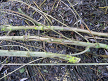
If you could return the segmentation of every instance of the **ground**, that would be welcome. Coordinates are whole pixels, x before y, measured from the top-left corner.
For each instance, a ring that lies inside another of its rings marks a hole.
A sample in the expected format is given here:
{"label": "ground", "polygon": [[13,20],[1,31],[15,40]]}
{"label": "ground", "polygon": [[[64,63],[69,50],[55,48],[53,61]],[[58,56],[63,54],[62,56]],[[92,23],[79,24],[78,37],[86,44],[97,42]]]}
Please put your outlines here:
{"label": "ground", "polygon": [[[71,27],[75,27],[83,29],[87,29],[81,21],[84,21],[90,30],[98,32],[108,33],[108,18],[107,6],[108,4],[107,0],[69,0],[72,4],[76,11],[76,13],[74,10],[67,0],[22,0],[25,2],[29,4],[34,7],[35,7],[52,16],[62,22]],[[107,66],[90,66],[86,65],[82,66],[68,66],[64,65],[62,66],[58,65],[54,66],[48,65],[50,66],[26,66],[19,70],[18,70],[1,80],[4,81],[18,81],[22,79],[27,78],[27,80],[25,81],[97,81],[106,81],[108,78],[108,71]],[[86,48],[85,47],[69,45],[65,45],[43,42],[38,42],[34,41],[30,42],[31,41],[2,41],[0,44],[1,46],[6,45],[19,45],[23,46],[27,48],[31,51],[37,51],[41,52],[44,50],[47,52],[57,53],[64,54],[72,54],[77,52],[82,51]],[[3,9],[8,9],[17,12],[25,14],[38,21],[42,23],[42,24],[49,25],[49,24],[55,26],[63,26],[63,25],[51,18],[48,18],[52,21],[48,23],[42,15],[34,10],[28,6],[23,4],[24,3],[16,2],[9,1],[7,2],[1,2],[0,4],[0,8]],[[82,55],[76,56],[81,58],[80,64],[81,63],[103,63],[103,62],[107,63],[108,59],[104,57],[100,56],[101,55],[107,55],[107,50],[99,48],[99,49],[94,48],[90,48],[90,51]],[[1,12],[0,19],[0,25],[4,25],[23,26],[27,26],[32,25],[34,24],[25,19],[20,15],[15,14],[15,15],[11,14],[9,11],[5,11],[5,13]],[[63,38],[61,36],[52,31],[45,31],[35,30],[31,29],[33,30],[24,30],[18,31],[20,30],[13,31],[8,35],[13,36],[20,36],[25,35],[29,33],[30,35],[47,36],[59,38]],[[0,62],[9,63],[27,63],[33,60],[38,59],[40,58],[36,57],[34,58],[16,57],[0,57]],[[69,38],[82,41],[86,41],[82,38],[77,34],[71,31],[56,31],[58,32]],[[58,58],[42,58],[44,59],[34,62],[37,63],[69,63],[66,61],[62,60]],[[0,77],[16,69],[21,66],[3,66],[3,67],[0,71]],[[0,47],[1,50],[16,50],[25,51],[25,49],[18,46],[12,47],[14,46],[3,46],[5,47]],[[84,37],[88,37],[86,38],[91,42],[96,42],[92,35],[81,33]],[[106,39],[95,39],[100,43],[108,44],[107,40],[107,36]],[[2,36],[6,35],[7,31],[0,31],[0,35]],[[99,37],[102,38],[104,37]]]}

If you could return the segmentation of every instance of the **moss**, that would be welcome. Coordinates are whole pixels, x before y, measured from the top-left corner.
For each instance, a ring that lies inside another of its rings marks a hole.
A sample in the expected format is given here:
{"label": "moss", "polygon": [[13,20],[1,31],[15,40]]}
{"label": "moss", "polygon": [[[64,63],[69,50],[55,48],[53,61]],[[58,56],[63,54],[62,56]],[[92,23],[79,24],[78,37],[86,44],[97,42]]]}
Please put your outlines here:
{"label": "moss", "polygon": [[108,49],[108,45],[106,45],[105,48]]}
{"label": "moss", "polygon": [[38,24],[38,26],[41,26],[41,24]]}
{"label": "moss", "polygon": [[43,30],[43,27],[41,27],[41,30]]}
{"label": "moss", "polygon": [[10,31],[12,30],[11,28]]}
{"label": "moss", "polygon": [[73,63],[77,63],[77,59],[76,58],[78,57],[74,57],[67,55],[68,60],[67,58],[68,62]]}
{"label": "moss", "polygon": [[2,28],[1,31],[5,31],[5,28]]}
{"label": "moss", "polygon": [[37,27],[33,28],[36,30],[37,30]]}
{"label": "moss", "polygon": [[90,43],[88,42],[87,42],[88,44]]}

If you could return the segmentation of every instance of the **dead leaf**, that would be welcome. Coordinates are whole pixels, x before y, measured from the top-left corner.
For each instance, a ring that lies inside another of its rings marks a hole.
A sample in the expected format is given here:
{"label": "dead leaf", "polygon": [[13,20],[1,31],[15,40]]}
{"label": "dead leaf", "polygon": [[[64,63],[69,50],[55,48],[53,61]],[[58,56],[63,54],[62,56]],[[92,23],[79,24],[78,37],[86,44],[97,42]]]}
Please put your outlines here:
{"label": "dead leaf", "polygon": [[82,23],[80,26],[81,29],[84,29],[84,25]]}
{"label": "dead leaf", "polygon": [[20,81],[24,81],[28,79],[29,78],[24,78],[20,79]]}

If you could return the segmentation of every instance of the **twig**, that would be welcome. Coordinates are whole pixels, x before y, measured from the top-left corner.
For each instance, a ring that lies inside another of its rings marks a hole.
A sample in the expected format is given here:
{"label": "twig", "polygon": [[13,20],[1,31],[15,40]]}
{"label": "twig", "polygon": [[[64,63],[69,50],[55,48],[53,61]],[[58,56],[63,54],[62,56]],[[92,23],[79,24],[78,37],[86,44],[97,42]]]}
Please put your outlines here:
{"label": "twig", "polygon": [[16,30],[29,29],[42,30],[48,30],[52,29],[53,30],[66,31],[74,31],[72,30],[79,32],[90,34],[92,33],[94,35],[106,37],[108,37],[108,33],[104,33],[91,31],[91,33],[87,30],[73,27],[68,28],[68,27],[54,26],[44,26],[46,27],[40,26],[14,26],[6,25],[2,25],[4,26],[0,26],[1,30],[8,31],[12,30],[10,31]]}
{"label": "twig", "polygon": [[86,53],[88,50],[89,52],[89,47],[90,49],[89,45],[88,48],[87,46],[85,50],[75,54],[71,54],[72,56],[79,55]]}
{"label": "twig", "polygon": [[[19,57],[44,57],[42,58],[50,57],[51,58],[58,57],[65,60],[70,62],[73,63],[77,63],[82,59],[75,57],[74,57],[70,55],[59,54],[47,52],[36,52],[28,51],[24,51],[10,50],[0,50],[0,56],[12,56],[16,57],[14,56]],[[29,53],[30,56],[28,56]]]}
{"label": "twig", "polygon": [[[108,63],[78,63],[74,64],[66,63],[40,63],[36,64],[26,64],[32,66],[32,65],[36,66],[37,65],[41,66],[46,65],[108,65]],[[19,64],[21,63],[10,63],[6,64],[1,64],[4,65],[13,65],[11,66],[16,65],[16,66],[19,65],[25,65],[25,63]]]}
{"label": "twig", "polygon": [[88,46],[94,48],[101,48],[108,49],[108,45],[100,43],[97,44],[97,43],[84,42],[80,41],[73,41],[75,40],[72,41],[64,39],[56,38],[46,37],[32,36],[0,36],[0,40],[8,40],[6,41],[10,40],[8,41],[12,40],[16,40],[29,41],[43,41],[51,43],[64,44],[62,45],[66,44],[73,45],[81,46],[88,47]]}

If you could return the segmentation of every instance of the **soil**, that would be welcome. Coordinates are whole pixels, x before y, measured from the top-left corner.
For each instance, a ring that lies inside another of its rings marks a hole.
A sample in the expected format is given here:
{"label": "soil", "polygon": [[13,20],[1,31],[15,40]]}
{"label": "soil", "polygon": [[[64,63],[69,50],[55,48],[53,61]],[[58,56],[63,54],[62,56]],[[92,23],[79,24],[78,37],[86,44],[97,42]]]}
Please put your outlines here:
{"label": "soil", "polygon": [[[108,66],[86,66],[88,65],[80,66],[68,66],[64,65],[62,66],[58,65],[54,66],[48,65],[50,66],[26,66],[19,70],[18,70],[1,80],[4,81],[18,81],[22,79],[27,78],[27,80],[25,81],[107,81],[108,77]],[[107,33],[108,31],[108,14],[107,9],[106,9],[101,7],[105,7],[107,8],[108,2],[107,0],[69,0],[73,5],[73,6],[79,15],[82,19],[87,25],[89,29],[93,31]],[[80,23],[81,20],[75,12],[73,14],[73,9],[67,0],[61,0],[63,1],[57,0],[23,0],[23,1],[32,6],[37,8],[36,3],[42,11],[52,16],[62,22],[71,27],[75,27],[83,29],[87,29],[81,21]],[[66,54],[71,54],[79,52],[84,50],[86,48],[84,47],[69,45],[65,45],[55,44],[43,42],[38,42],[34,41],[30,42],[26,41],[27,42],[21,41],[2,41],[2,43],[0,43],[1,46],[4,45],[20,45],[26,47],[31,51],[36,51],[41,52],[44,50],[47,52],[57,53]],[[63,25],[51,18],[48,19],[50,19],[52,23],[48,22],[44,19],[40,13],[36,12],[31,8],[21,3],[13,1],[14,2],[10,1],[5,2],[1,1],[0,6],[1,9],[8,9],[17,12],[19,12],[18,8],[19,9],[20,9],[27,15],[43,24],[48,25],[59,26],[63,26]],[[81,58],[81,59],[80,63],[107,63],[108,59],[104,57],[100,56],[101,55],[107,55],[107,50],[103,49],[100,49],[90,48],[90,52],[88,52],[82,55],[77,56]],[[0,20],[0,25],[6,25],[21,26],[25,26],[34,25],[31,22],[17,15],[9,14],[9,12],[7,13],[2,13],[1,11]],[[59,38],[63,38],[61,36],[52,31],[28,30],[15,30],[17,31],[13,31],[8,35],[13,36],[20,36],[25,35],[29,33],[30,35],[47,36]],[[0,57],[0,62],[9,63],[27,63],[33,60],[38,59],[40,58],[36,57],[34,58],[16,57]],[[58,58],[44,58],[44,59],[34,62],[37,63],[68,63],[68,62]],[[78,40],[82,41],[86,41],[85,40],[75,33],[66,31],[65,32],[57,31],[67,37]],[[0,71],[0,77],[3,77],[5,73],[6,74],[16,69],[21,66],[3,66],[3,67]],[[11,46],[7,46],[9,47],[4,46],[4,47],[0,47],[0,49],[5,50],[14,50],[27,51],[23,48],[21,48],[17,46],[13,47]],[[94,38],[90,35],[81,33],[82,35],[88,37],[89,42],[95,42]],[[108,44],[107,40],[101,39],[102,40],[97,39],[97,42],[101,43]],[[2,36],[6,35],[7,31],[0,31],[0,35]],[[8,59],[5,61],[3,60]],[[76,22],[79,21],[78,23]],[[102,38],[104,37],[99,37]]]}

